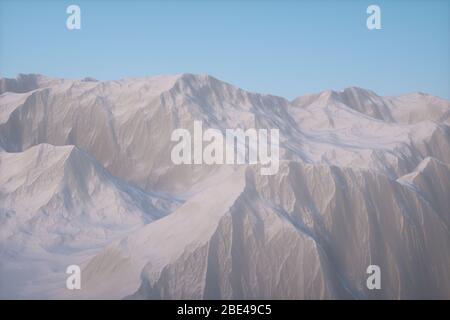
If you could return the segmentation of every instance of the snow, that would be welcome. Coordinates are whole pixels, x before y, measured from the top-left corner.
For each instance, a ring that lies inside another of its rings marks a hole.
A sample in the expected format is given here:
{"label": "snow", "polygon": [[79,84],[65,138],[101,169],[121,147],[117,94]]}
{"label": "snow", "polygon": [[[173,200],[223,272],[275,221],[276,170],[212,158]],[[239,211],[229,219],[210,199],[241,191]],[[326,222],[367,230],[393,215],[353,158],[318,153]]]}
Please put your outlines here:
{"label": "snow", "polygon": [[[450,216],[448,191],[450,187],[450,102],[420,92],[396,97],[382,97],[371,91],[355,87],[309,95],[289,101],[281,97],[251,93],[207,75],[180,74],[147,78],[128,78],[116,81],[72,80],[53,79],[38,75],[22,75],[15,79],[0,79],[0,298],[141,298],[196,299],[285,298],[289,299],[380,298],[450,298]],[[170,159],[172,130],[179,128],[191,129],[195,120],[224,132],[228,128],[280,129],[281,164],[277,175],[261,176],[256,165],[174,165]],[[70,263],[82,266],[82,291],[70,291],[65,288],[65,269]],[[365,287],[366,269],[369,264],[379,264],[383,273],[382,291],[370,291]]]}

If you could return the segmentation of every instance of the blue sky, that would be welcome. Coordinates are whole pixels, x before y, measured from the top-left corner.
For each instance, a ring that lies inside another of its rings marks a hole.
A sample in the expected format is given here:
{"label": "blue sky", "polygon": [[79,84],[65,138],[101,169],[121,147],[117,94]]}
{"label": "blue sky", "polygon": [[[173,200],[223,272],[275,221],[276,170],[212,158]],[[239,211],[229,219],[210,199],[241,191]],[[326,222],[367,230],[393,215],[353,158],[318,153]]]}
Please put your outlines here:
{"label": "blue sky", "polygon": [[[382,95],[394,95],[416,91],[420,91],[450,99],[450,0],[374,1],[216,1],[212,0],[176,1],[110,1],[52,0],[46,1],[0,0],[0,76],[14,77],[19,73],[36,73],[65,78],[79,78],[90,76],[102,80],[187,72],[209,74],[248,90],[279,95],[290,99],[303,94],[330,89],[342,89],[348,86],[358,86],[371,89]],[[75,3],[81,7],[81,30],[66,30],[66,7]],[[366,29],[367,7],[371,4],[380,5],[382,30],[371,30]]]}

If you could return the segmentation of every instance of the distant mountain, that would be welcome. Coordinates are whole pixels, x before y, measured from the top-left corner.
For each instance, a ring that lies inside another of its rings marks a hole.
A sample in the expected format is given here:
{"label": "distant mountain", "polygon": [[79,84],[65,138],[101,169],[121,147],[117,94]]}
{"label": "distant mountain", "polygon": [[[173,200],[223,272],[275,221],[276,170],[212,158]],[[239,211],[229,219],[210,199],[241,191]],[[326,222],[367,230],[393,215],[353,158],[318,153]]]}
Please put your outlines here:
{"label": "distant mountain", "polygon": [[6,92],[21,93],[25,93],[37,89],[56,84],[61,82],[62,80],[50,78],[48,77],[36,74],[20,74],[15,78],[0,78],[0,95]]}
{"label": "distant mountain", "polygon": [[450,124],[450,103],[449,101],[422,93],[413,93],[395,97],[381,97],[372,91],[355,87],[351,87],[339,92],[335,91],[327,91],[317,94],[309,95],[296,98],[293,102],[294,105],[305,108],[315,104],[332,103],[342,104],[368,116],[384,121],[408,124],[413,124],[421,121],[430,120]]}
{"label": "distant mountain", "polygon": [[[384,298],[450,298],[450,250],[450,215],[448,199],[450,184],[450,101],[420,93],[391,97],[382,97],[369,90],[353,88],[304,96],[291,101],[276,96],[251,93],[207,75],[182,74],[147,78],[133,78],[111,81],[53,79],[38,75],[21,75],[16,79],[0,79],[0,297],[226,299],[254,298],[295,299]],[[280,129],[280,171],[274,176],[260,176],[258,165],[174,165],[170,158],[172,131],[178,128],[192,129],[195,120],[201,120],[205,128]],[[65,267],[75,263],[82,267],[82,291],[65,290]],[[382,272],[382,290],[367,290],[367,270],[369,264],[380,265]]]}

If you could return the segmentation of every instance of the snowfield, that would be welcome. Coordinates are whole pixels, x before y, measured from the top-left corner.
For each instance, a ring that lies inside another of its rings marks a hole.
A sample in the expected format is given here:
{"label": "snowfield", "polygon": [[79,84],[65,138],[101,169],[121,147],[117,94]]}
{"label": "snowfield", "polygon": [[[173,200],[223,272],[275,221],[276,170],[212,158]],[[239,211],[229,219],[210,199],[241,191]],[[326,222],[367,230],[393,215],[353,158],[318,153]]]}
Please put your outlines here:
{"label": "snowfield", "polygon": [[[80,80],[53,79],[40,75],[20,75],[15,79],[0,78],[0,298],[93,299],[413,299],[423,298],[450,299],[450,102],[424,93],[413,93],[396,97],[382,97],[371,91],[355,87],[304,96],[289,101],[281,97],[248,92],[207,75],[182,74],[101,82],[91,78]],[[171,160],[171,133],[179,127],[192,131],[194,121],[202,121],[203,126],[224,131],[229,128],[280,129],[280,165],[278,173],[272,176],[261,176],[259,165],[175,165]],[[73,264],[81,265],[82,290],[66,290],[66,267]],[[366,287],[367,267],[374,264],[381,267],[381,290],[370,290]]]}

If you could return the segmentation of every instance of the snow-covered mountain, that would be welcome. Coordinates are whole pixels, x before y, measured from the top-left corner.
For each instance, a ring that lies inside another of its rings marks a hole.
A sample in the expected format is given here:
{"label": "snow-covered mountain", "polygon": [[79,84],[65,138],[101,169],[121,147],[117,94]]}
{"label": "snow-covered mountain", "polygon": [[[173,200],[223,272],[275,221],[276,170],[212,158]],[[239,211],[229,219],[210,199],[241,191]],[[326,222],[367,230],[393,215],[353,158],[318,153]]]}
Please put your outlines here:
{"label": "snow-covered mountain", "polygon": [[[53,79],[38,75],[21,75],[16,79],[0,79],[0,297],[89,298],[167,298],[171,299],[244,298],[306,299],[311,298],[450,298],[450,102],[420,92],[397,97],[382,97],[369,90],[354,88],[308,95],[289,101],[280,97],[251,93],[206,75],[183,74],[103,82],[88,78],[77,80]],[[177,128],[192,129],[194,120],[202,120],[203,126],[223,130],[230,128],[280,129],[280,171],[274,176],[260,176],[257,165],[174,165],[170,159],[172,131]],[[65,267],[75,263],[82,267],[82,290],[69,291],[65,287]],[[379,265],[382,272],[382,290],[368,290],[366,268],[372,264]]]}
{"label": "snow-covered mountain", "polygon": [[299,97],[293,101],[293,104],[300,107],[308,107],[313,104],[322,103],[340,103],[368,116],[388,122],[393,122],[407,124],[412,124],[427,120],[435,121],[450,124],[450,115],[448,107],[449,101],[419,92],[395,97],[381,97],[372,91],[354,87],[350,87],[340,92],[334,91],[327,91],[317,94],[313,94]]}
{"label": "snow-covered mountain", "polygon": [[[41,144],[29,148],[25,152],[12,153],[0,152],[0,183],[1,187],[0,200],[0,253],[2,257],[0,267],[0,297],[23,296],[21,285],[28,286],[27,281],[41,275],[50,283],[55,269],[67,267],[69,260],[76,264],[85,253],[100,249],[114,239],[118,239],[143,226],[166,215],[179,205],[180,201],[172,197],[145,192],[112,176],[93,158],[74,146],[54,146],[47,144]],[[38,293],[45,296],[46,292]]]}

